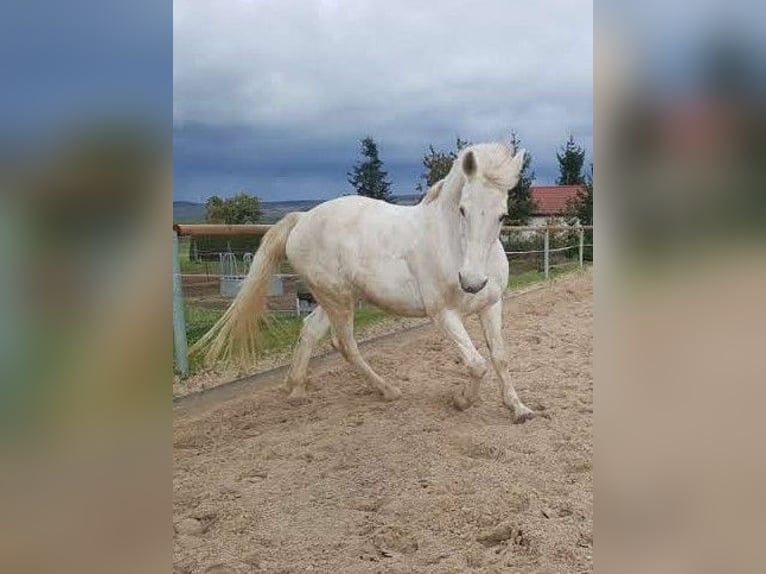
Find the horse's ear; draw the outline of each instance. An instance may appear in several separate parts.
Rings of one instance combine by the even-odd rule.
[[[475,156],[473,151],[469,151],[464,154],[462,161],[462,168],[464,172],[467,177],[471,177],[476,174],[477,168],[477,164]]]

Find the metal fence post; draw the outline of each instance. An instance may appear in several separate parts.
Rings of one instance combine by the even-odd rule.
[[[548,228],[546,228],[544,239],[544,267],[545,279],[548,280],[549,278],[549,238],[550,232]]]
[[[581,225],[579,228],[579,264],[581,270],[584,264],[584,230]]]
[[[181,281],[181,275],[179,253],[179,240],[178,236],[175,232],[173,235],[173,325],[174,347],[176,368],[182,377],[186,377],[189,373],[188,356],[185,320],[184,313],[184,302]]]

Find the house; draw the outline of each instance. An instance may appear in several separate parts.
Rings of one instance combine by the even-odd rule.
[[[551,186],[532,186],[530,189],[531,196],[537,207],[529,221],[529,226],[544,226],[552,218],[562,218],[566,216],[569,203],[576,200],[578,192],[582,189],[580,185],[555,185]]]

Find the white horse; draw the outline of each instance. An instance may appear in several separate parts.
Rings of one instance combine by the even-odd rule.
[[[207,361],[235,355],[248,358],[256,346],[260,318],[264,315],[271,277],[284,256],[306,283],[319,305],[304,321],[295,354],[285,383],[292,399],[306,396],[307,369],[313,347],[332,328],[333,343],[347,361],[388,401],[399,398],[401,391],[375,373],[360,354],[353,333],[354,306],[359,297],[396,316],[429,317],[457,346],[470,374],[469,382],[453,397],[456,408],[465,409],[477,401],[481,382],[490,375],[487,363],[472,342],[462,322],[465,315],[478,313],[505,404],[512,412],[516,424],[527,420],[536,414],[521,402],[511,382],[502,334],[502,295],[508,282],[509,266],[498,236],[506,209],[507,191],[516,185],[523,163],[524,149],[516,153],[504,144],[478,144],[463,149],[446,178],[434,185],[417,206],[398,206],[360,196],[347,196],[323,203],[305,213],[289,213],[265,235],[240,291],[225,314],[192,349],[192,353],[208,346]]]

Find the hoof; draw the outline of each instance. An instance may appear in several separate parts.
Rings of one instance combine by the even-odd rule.
[[[473,405],[475,401],[468,398],[464,395],[462,391],[458,391],[453,397],[453,404],[458,410],[463,411],[467,409]]]
[[[386,401],[390,402],[398,399],[402,396],[402,391],[396,387],[392,386],[382,391],[382,398]]]
[[[292,405],[299,405],[308,402],[308,397],[306,393],[305,389],[300,389],[296,387],[292,391],[289,395],[287,399],[288,403]]]
[[[538,413],[536,413],[527,407],[523,406],[515,410],[513,417],[513,424],[520,424],[532,419],[536,417]]]

